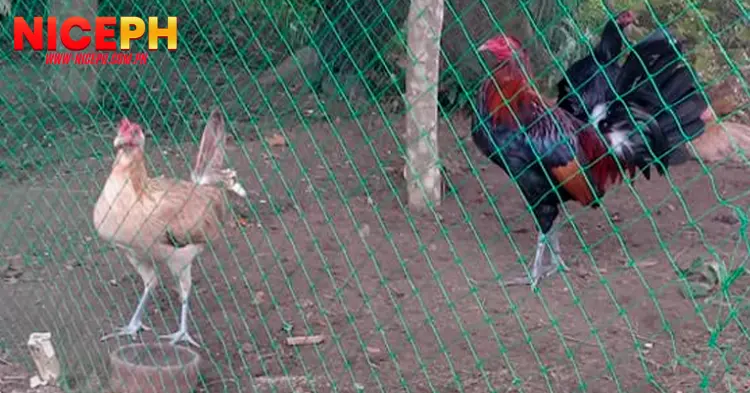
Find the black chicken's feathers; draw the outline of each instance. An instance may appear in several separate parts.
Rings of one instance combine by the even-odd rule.
[[[674,63],[682,57],[682,45],[665,28],[660,28],[643,39],[635,45],[621,68],[621,75],[616,84],[618,94],[624,94],[636,87],[637,84],[650,77],[654,78],[657,86],[665,87],[664,80],[670,76],[662,71],[673,73],[680,69]]]
[[[601,64],[606,64],[610,62],[620,55],[622,51],[624,33],[621,29],[616,19],[611,19],[605,26],[598,44],[594,50],[594,55]]]
[[[558,99],[558,106],[582,121],[587,122],[595,107],[599,104],[603,104],[615,97],[612,89],[620,74],[620,66],[615,60],[621,54],[623,45],[623,34],[616,20],[612,18],[605,26],[599,42],[595,47],[593,53],[578,60],[569,66],[561,80],[557,83]],[[570,87],[575,85],[575,91]]]
[[[635,46],[623,65],[621,74],[617,81],[617,92],[620,97],[610,105],[604,119],[599,123],[600,129],[604,134],[615,132],[627,133],[629,150],[623,152],[623,158],[643,169],[658,159],[663,166],[657,166],[657,171],[662,175],[668,164],[668,154],[685,142],[702,134],[706,124],[699,118],[708,106],[700,92],[696,78],[682,51],[682,44],[666,29],[662,28],[649,35]]]

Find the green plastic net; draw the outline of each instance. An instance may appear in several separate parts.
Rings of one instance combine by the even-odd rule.
[[[117,123],[124,115],[144,126],[149,174],[188,179],[210,108],[221,108],[231,137],[226,158],[249,194],[247,198],[230,197],[232,207],[221,236],[194,261],[189,331],[200,343],[201,362],[195,389],[202,392],[607,392],[742,392],[750,388],[748,308],[744,270],[748,249],[746,134],[729,132],[748,122],[748,3],[743,1],[624,1],[610,6],[601,1],[522,1],[452,0],[445,3],[439,86],[439,162],[445,185],[441,206],[430,205],[426,214],[412,212],[406,204],[404,120],[410,109],[404,102],[406,69],[413,60],[406,45],[408,0],[250,0],[190,1],[0,0],[6,50],[1,58],[0,211],[0,392],[25,391],[36,369],[26,343],[32,332],[50,332],[61,368],[58,384],[63,391],[110,391],[110,353],[130,340],[98,340],[129,320],[144,285],[123,252],[96,236],[91,212],[112,166]],[[694,148],[695,158],[652,181],[627,181],[606,194],[598,211],[567,204],[561,217],[564,256],[572,271],[545,280],[538,291],[507,286],[506,277],[521,273],[534,256],[536,226],[514,183],[476,150],[469,134],[475,88],[489,70],[475,50],[478,44],[503,30],[527,41],[540,91],[551,97],[564,68],[591,51],[605,23],[617,10],[635,10],[639,19],[633,38],[665,26],[681,38],[718,120]],[[179,50],[149,52],[147,64],[81,66],[45,64],[45,52],[13,51],[13,16],[178,16]],[[161,279],[146,309],[143,322],[155,331],[141,333],[134,342],[156,342],[155,335],[176,330],[181,303],[168,269],[158,268]],[[150,379],[156,391],[171,392],[188,374]],[[143,40],[132,51],[145,53]]]

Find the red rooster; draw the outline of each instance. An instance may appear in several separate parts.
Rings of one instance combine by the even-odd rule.
[[[666,31],[660,30],[640,42],[625,62],[616,84],[617,93],[623,99],[611,103],[599,122],[598,131],[595,126],[584,123],[568,112],[552,105],[533,89],[523,71],[531,78],[528,56],[517,39],[511,36],[500,35],[484,43],[478,50],[490,52],[500,64],[478,92],[477,112],[472,125],[472,136],[475,143],[484,154],[503,169],[519,186],[537,221],[540,229],[535,257],[530,278],[525,276],[514,280],[510,284],[529,284],[535,287],[541,279],[556,271],[558,266],[563,270],[567,269],[560,255],[559,234],[551,229],[559,213],[560,204],[571,200],[597,208],[607,189],[621,181],[624,175],[632,177],[640,170],[650,180],[650,166],[655,164],[658,172],[663,175],[669,163],[666,155],[671,149],[701,134],[705,125],[700,117],[707,105],[698,91],[691,72],[684,62],[679,43]],[[551,246],[549,251],[546,244],[548,239]]]

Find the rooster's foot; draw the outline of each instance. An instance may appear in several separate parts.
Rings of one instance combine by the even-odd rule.
[[[150,331],[151,328],[141,323],[132,323],[123,327],[117,328],[114,332],[101,337],[100,341],[104,341],[108,340],[112,338],[124,336],[129,336],[135,340],[137,334],[141,331]]]
[[[554,268],[557,269],[558,266],[562,271],[568,272],[571,270],[570,269],[559,255],[555,254],[553,254],[553,260],[555,264]]]
[[[553,265],[546,266],[541,266],[539,270],[533,270],[530,278],[525,275],[509,280],[507,283],[508,286],[513,286],[530,285],[532,289],[536,288],[536,287],[542,279],[548,277],[553,274],[557,271],[557,266]],[[567,269],[563,263],[563,270]]]
[[[160,339],[169,340],[171,345],[175,345],[180,342],[185,342],[198,348],[201,347],[189,334],[186,330],[178,330],[177,332],[167,335],[159,336]]]

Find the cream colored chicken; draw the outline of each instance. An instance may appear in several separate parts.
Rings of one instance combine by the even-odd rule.
[[[130,322],[101,340],[124,335],[133,336],[141,330],[150,330],[142,322],[143,312],[150,293],[157,283],[156,264],[164,264],[177,279],[182,303],[179,328],[175,333],[159,337],[171,340],[172,345],[183,341],[198,346],[188,333],[187,322],[189,309],[188,302],[191,286],[191,264],[207,244],[219,236],[226,211],[224,190],[230,190],[241,196],[246,197],[245,189],[236,181],[236,171],[223,168],[225,136],[223,116],[214,109],[204,130],[198,155],[190,182],[162,177],[150,178],[146,169],[144,157],[145,138],[141,126],[126,119],[121,121],[114,145],[117,155],[110,174],[98,199],[93,212],[94,225],[99,235],[122,249],[143,280],[145,288]]]

